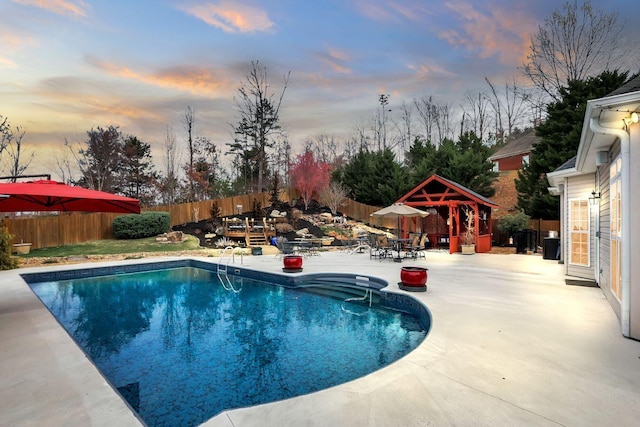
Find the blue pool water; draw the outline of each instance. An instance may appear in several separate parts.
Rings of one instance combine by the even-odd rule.
[[[149,426],[195,426],[224,410],[270,402],[327,388],[368,374],[402,357],[422,342],[427,333],[414,316],[376,306],[358,305],[303,290],[292,289],[239,277],[233,278],[236,292],[224,287],[215,273],[203,269],[185,267],[165,270],[30,284],[33,290],[90,357],[105,376]]]

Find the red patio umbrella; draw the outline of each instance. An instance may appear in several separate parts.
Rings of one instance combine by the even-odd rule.
[[[60,182],[49,180],[38,180],[36,181],[9,183],[0,183],[0,212],[62,211],[104,212],[125,213],[140,213],[139,200],[109,193],[72,186]]]

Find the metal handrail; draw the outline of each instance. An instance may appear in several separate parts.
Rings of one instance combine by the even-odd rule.
[[[224,289],[228,291],[232,291],[237,294],[242,289],[236,289],[233,284],[229,278],[228,273],[228,266],[231,261],[235,262],[235,247],[231,246],[226,246],[221,255],[220,260],[217,267],[217,275]],[[226,263],[227,264],[223,264],[224,258],[228,250],[230,250],[229,255],[230,255]],[[240,253],[241,259],[241,264],[243,264],[243,256],[242,252]],[[225,278],[226,280],[226,285],[225,282]]]

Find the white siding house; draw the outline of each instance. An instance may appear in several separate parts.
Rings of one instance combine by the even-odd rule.
[[[579,147],[575,157],[548,175],[550,193],[560,196],[561,232],[561,260],[564,264],[566,277],[594,281],[599,286],[620,320],[622,335],[640,340],[640,245],[635,237],[640,234],[640,76],[605,97],[588,101]]]

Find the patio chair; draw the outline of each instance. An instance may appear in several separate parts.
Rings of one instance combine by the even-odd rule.
[[[419,234],[414,234],[411,236],[411,240],[405,249],[406,249],[406,253],[405,257],[410,258],[408,257],[415,259],[419,256],[418,253],[421,249],[420,244],[421,235]]]
[[[285,255],[290,255],[295,253],[295,248],[293,244],[289,242],[287,238],[281,236],[276,238],[275,245],[279,250],[279,253],[276,254],[276,257],[281,257]]]
[[[386,235],[377,235],[377,247],[379,252],[378,259],[393,258],[393,246],[389,244],[388,239]]]
[[[380,258],[384,256],[384,252],[380,247],[379,240],[378,242],[378,237],[374,234],[370,233],[368,236],[368,245],[369,249],[370,259],[375,258]]]
[[[412,252],[414,259],[419,258],[424,258],[426,259],[425,251],[427,242],[428,239],[426,234],[422,234],[417,245],[413,245]]]

